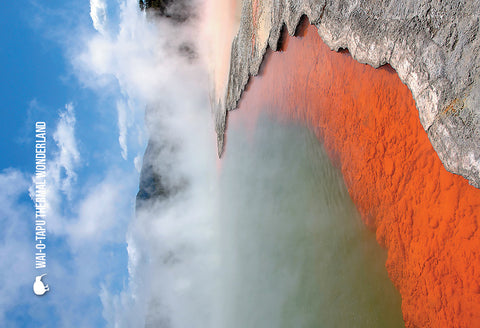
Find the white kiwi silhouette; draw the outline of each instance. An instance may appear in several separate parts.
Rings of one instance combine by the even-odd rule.
[[[33,289],[34,293],[38,296],[44,295],[45,293],[49,291],[49,286],[44,284],[42,280],[41,280],[43,276],[47,275],[45,274],[43,274],[39,276],[36,276],[35,281],[33,285]]]

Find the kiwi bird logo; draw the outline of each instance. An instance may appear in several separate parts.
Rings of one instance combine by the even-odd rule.
[[[49,291],[49,286],[43,283],[43,281],[41,280],[43,276],[47,275],[45,274],[43,274],[39,276],[36,276],[35,281],[33,285],[33,289],[34,293],[38,296],[42,296],[43,295],[47,292]]]

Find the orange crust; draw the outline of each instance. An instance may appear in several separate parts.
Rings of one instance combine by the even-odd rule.
[[[479,228],[480,190],[470,186],[463,177],[449,173],[441,163],[420,123],[412,94],[389,65],[378,69],[357,62],[345,51],[338,53],[331,51],[319,37],[315,27],[305,24],[296,38],[289,37],[284,31],[281,52],[267,52],[259,76],[252,78],[239,103],[239,110],[229,113],[228,120],[247,119],[254,126],[259,113],[266,111],[280,119],[307,123],[323,143],[331,159],[342,171],[346,185],[366,225],[375,232],[379,244],[388,249],[387,270],[391,279],[401,294],[403,315],[407,327],[480,327],[480,233]]]

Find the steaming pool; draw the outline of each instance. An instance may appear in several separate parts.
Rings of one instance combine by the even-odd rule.
[[[290,123],[283,123],[266,114],[262,114],[253,128],[248,113],[234,112],[229,117],[228,144],[221,168],[220,189],[220,212],[229,214],[221,216],[221,265],[220,294],[218,327],[402,327],[401,298],[388,277],[385,269],[386,251],[380,248],[375,239],[375,234],[365,227],[348,193],[339,170],[333,166],[315,135],[304,127]]]

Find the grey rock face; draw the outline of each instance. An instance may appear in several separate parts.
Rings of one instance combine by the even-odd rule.
[[[178,155],[181,146],[175,138],[170,136],[168,132],[162,132],[165,126],[157,116],[161,116],[157,113],[161,110],[162,104],[157,104],[154,106],[147,106],[145,120],[150,136],[147,147],[144,154],[140,177],[139,190],[136,196],[136,210],[138,211],[141,207],[150,205],[154,202],[159,201],[164,201],[184,191],[188,185],[188,180],[183,176],[172,173],[176,164],[179,160]]]
[[[235,108],[249,77],[257,74],[264,54],[268,46],[276,50],[282,26],[286,25],[289,34],[293,36],[301,17],[305,15],[317,27],[320,37],[333,50],[348,48],[353,58],[360,62],[376,67],[389,63],[397,72],[401,80],[409,87],[415,100],[421,122],[433,146],[447,170],[465,176],[474,187],[480,188],[480,39],[479,35],[480,13],[480,1],[472,1],[382,0],[339,0],[333,1],[311,0],[286,0],[256,1],[248,0],[243,2],[242,17],[239,31],[233,42],[228,87],[221,105],[216,106],[215,114],[219,153],[223,150],[226,112]],[[252,37],[255,37],[255,47],[252,53]]]
[[[139,6],[141,10],[146,10],[149,15],[165,17],[168,18],[177,23],[181,23],[186,21],[192,16],[194,12],[193,8],[193,4],[191,0],[139,0]]]
[[[136,196],[136,207],[137,209],[151,200],[164,200],[176,194],[185,187],[186,181],[172,181],[169,179],[167,170],[159,170],[158,165],[154,163],[164,160],[175,153],[175,148],[172,144],[167,142],[163,143],[150,139],[144,154],[143,163],[140,176],[139,190]]]

